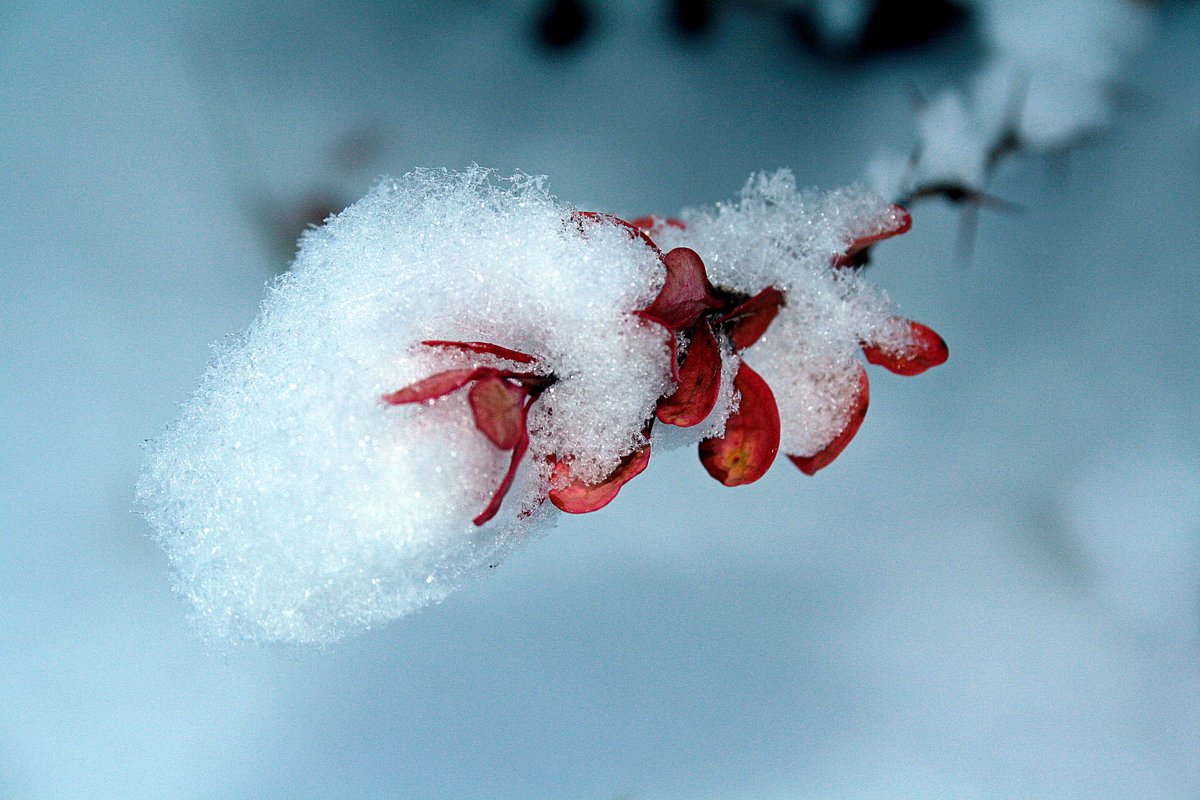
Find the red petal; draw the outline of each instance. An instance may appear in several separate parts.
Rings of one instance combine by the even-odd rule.
[[[862,251],[879,242],[904,233],[911,229],[912,219],[908,211],[899,205],[892,205],[891,209],[896,219],[877,232],[860,237],[854,240],[843,254],[836,256],[833,261],[834,267],[860,266],[862,262],[854,257]]]
[[[913,342],[898,351],[885,351],[874,345],[864,345],[862,349],[867,359],[870,363],[882,366],[895,373],[907,376],[917,375],[948,360],[949,354],[948,347],[942,337],[930,328],[918,322],[907,320]]]
[[[488,354],[519,363],[531,364],[537,362],[537,357],[486,342],[468,342],[437,340],[426,340],[421,342],[422,345],[450,349],[457,349],[482,354]]]
[[[688,427],[698,424],[707,417],[714,407],[719,393],[721,372],[721,355],[717,341],[707,321],[700,319],[692,329],[690,344],[677,380],[677,389],[673,394],[659,402],[656,411],[657,418],[662,422],[682,427]]]
[[[493,376],[481,379],[470,390],[469,399],[475,419],[476,427],[481,431],[500,449],[507,450],[515,447],[524,427],[523,403],[527,393],[525,389],[511,384],[502,378]]]
[[[708,279],[702,258],[694,251],[689,248],[675,248],[662,257],[667,269],[665,282],[657,297],[645,312],[676,330],[687,330],[705,310],[720,307],[721,303]]]
[[[529,441],[526,425],[527,414],[530,402],[521,407],[518,437],[513,449],[509,468],[485,509],[472,520],[476,526],[481,526],[494,517],[498,512],[505,496],[511,487],[521,461],[527,449]]]
[[[810,476],[832,463],[841,453],[855,436],[861,426],[869,405],[869,383],[866,370],[859,365],[859,386],[851,406],[848,421],[840,433],[818,453],[810,456],[801,456],[789,455],[788,457],[801,471]]]
[[[381,397],[384,402],[395,405],[427,401],[449,394],[474,380],[498,376],[502,374],[499,370],[487,367],[452,370],[438,373]]]
[[[785,294],[774,287],[768,287],[753,297],[745,301],[728,314],[719,319],[718,323],[732,323],[728,329],[732,344],[737,351],[745,350],[754,344],[767,330],[785,301]]]
[[[615,498],[623,486],[646,468],[650,457],[650,443],[624,457],[615,470],[599,483],[590,486],[572,477],[568,461],[558,461],[555,465],[552,480],[567,480],[566,486],[549,491],[550,501],[562,511],[575,514],[588,513],[602,508]]]
[[[632,238],[643,240],[647,245],[657,252],[661,252],[660,248],[653,241],[641,228],[614,215],[600,212],[582,211],[573,212],[573,218],[580,223],[584,220],[595,222],[607,222],[625,228]]]
[[[722,437],[703,440],[699,446],[700,458],[708,473],[728,487],[753,483],[763,476],[772,464],[778,450],[780,439],[780,422],[777,406],[772,392],[766,382],[746,364],[741,363],[733,386],[741,393],[739,409],[727,419],[725,433]]]

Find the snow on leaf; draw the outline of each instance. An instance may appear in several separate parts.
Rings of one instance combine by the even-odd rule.
[[[553,469],[552,484],[562,483],[563,485],[550,491],[549,498],[557,508],[567,513],[580,514],[595,511],[605,506],[615,498],[622,487],[645,469],[650,457],[650,444],[647,443],[623,458],[616,469],[600,482],[596,484],[586,484],[572,475],[568,459],[557,461]]]
[[[898,205],[892,205],[890,209],[892,213],[892,218],[886,220],[881,228],[874,232],[858,236],[847,248],[844,253],[837,255],[833,260],[833,266],[838,267],[862,266],[866,259],[866,251],[875,244],[902,234],[910,230],[912,225],[912,217],[906,209]]]
[[[219,638],[325,643],[434,603],[554,523],[553,506],[575,514],[600,509],[648,464],[648,425],[667,420],[654,448],[698,444],[705,468],[725,485],[749,484],[766,472],[778,452],[820,452],[797,466],[827,464],[856,430],[868,396],[850,396],[859,352],[905,370],[940,359],[915,326],[909,351],[885,297],[858,274],[835,271],[829,255],[899,227],[884,200],[854,188],[822,194],[798,190],[787,171],[752,177],[737,201],[685,215],[687,226],[657,217],[631,224],[610,215],[577,211],[553,198],[540,178],[504,178],[475,167],[462,173],[430,169],[380,183],[368,196],[304,237],[294,269],[269,295],[255,324],[214,363],[177,425],[151,445],[138,499],[205,629]],[[742,362],[738,352],[750,348],[763,377]],[[691,340],[681,367],[676,339]],[[401,414],[392,405],[424,405]]]
[[[870,363],[882,366],[894,373],[906,376],[913,376],[946,362],[949,357],[948,347],[940,335],[924,324],[907,319],[911,341],[900,349],[886,349],[880,346],[868,344],[863,346],[863,352]]]
[[[670,369],[672,379],[677,386],[681,378],[678,354],[678,344],[674,329],[666,323],[650,315],[645,310],[639,310],[633,314],[643,321],[660,327],[664,332],[670,359]]]
[[[519,363],[530,364],[537,363],[538,359],[534,356],[487,342],[468,342],[437,340],[424,340],[420,344],[431,347],[456,350],[491,355],[507,360]]]
[[[810,476],[832,463],[844,450],[857,433],[865,417],[869,404],[869,381],[866,371],[860,365],[858,375],[858,386],[852,402],[846,424],[834,439],[817,453],[807,456],[788,455],[788,457],[801,471]]]
[[[660,252],[659,248],[651,238],[638,226],[612,214],[589,211],[575,211],[573,217],[583,230],[582,222],[597,223],[606,223],[618,226],[626,230],[632,238],[639,239],[656,252]]]

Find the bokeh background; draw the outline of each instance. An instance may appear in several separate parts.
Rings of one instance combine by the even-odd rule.
[[[144,441],[167,425],[204,370],[211,342],[250,323],[270,277],[287,266],[299,230],[364,193],[377,175],[423,166],[483,165],[549,175],[554,192],[579,206],[634,216],[729,198],[752,170],[791,166],[802,183],[829,187],[856,181],[877,149],[911,143],[913,86],[931,93],[962,80],[983,58],[969,23],[917,47],[858,59],[814,52],[797,26],[764,5],[715,6],[710,26],[688,34],[669,23],[666,3],[598,3],[574,43],[549,47],[537,23],[543,3],[94,3],[0,2],[0,798],[14,798],[781,798],[1194,798],[1200,795],[1200,430],[1197,426],[1200,196],[1200,11],[1194,3],[1160,4],[1149,40],[1124,71],[1113,127],[1064,156],[1010,159],[989,188],[1022,210],[982,214],[969,257],[959,247],[961,209],[931,201],[914,208],[915,230],[878,248],[872,272],[905,314],[931,324],[951,343],[951,363],[915,380],[876,374],[870,415],[857,440],[836,464],[810,480],[782,463],[754,487],[722,489],[687,451],[660,457],[602,513],[573,518],[443,604],[320,652],[240,646],[215,651],[196,638],[146,526],[130,509]]]

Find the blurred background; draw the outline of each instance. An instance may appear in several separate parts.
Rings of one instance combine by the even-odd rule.
[[[214,651],[195,636],[146,525],[129,509],[144,442],[168,424],[206,367],[211,343],[251,322],[268,280],[288,265],[298,232],[365,193],[376,177],[418,167],[483,165],[550,175],[552,191],[578,206],[633,216],[730,198],[752,170],[791,166],[801,183],[831,187],[860,180],[877,149],[912,145],[914,94],[954,86],[984,58],[977,29],[954,3],[920,3],[922,16],[831,35],[809,15],[769,3],[444,1],[437,3],[0,3],[0,798],[715,798],[1194,798],[1200,795],[1200,431],[1196,422],[1200,211],[1200,10],[1194,2],[1158,4],[1149,39],[1122,73],[1113,126],[1064,155],[1008,159],[987,188],[1019,211],[981,214],[968,256],[960,246],[962,208],[933,200],[913,207],[914,231],[876,249],[871,273],[905,314],[930,324],[950,342],[951,363],[915,380],[873,373],[871,412],[858,438],[835,465],[810,480],[782,462],[758,485],[729,491],[709,479],[690,451],[661,456],[602,513],[562,520],[558,528],[443,604],[320,652],[240,646]]]

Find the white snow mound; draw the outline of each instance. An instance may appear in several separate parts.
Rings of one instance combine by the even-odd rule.
[[[516,545],[548,529],[558,512],[545,502],[550,454],[572,454],[575,475],[598,480],[644,441],[643,429],[659,398],[673,389],[662,328],[639,321],[632,313],[651,304],[666,274],[654,252],[617,225],[590,225],[585,233],[539,177],[504,178],[475,167],[462,173],[428,169],[381,183],[366,197],[303,238],[294,268],[274,284],[249,330],[218,347],[215,359],[176,423],[151,444],[138,491],[139,505],[172,562],[177,590],[192,602],[202,631],[219,639],[323,643],[409,613],[499,563]],[[715,283],[751,293],[772,284],[789,290],[789,302],[769,333],[746,357],[774,386],[784,418],[784,450],[797,453],[837,427],[859,341],[884,336],[891,324],[886,301],[850,272],[829,269],[830,257],[891,213],[881,198],[854,189],[823,195],[797,192],[789,172],[753,178],[738,203],[692,213],[682,238],[705,258]],[[497,517],[479,528],[472,524],[506,471],[510,458],[476,430],[463,390],[428,404],[390,406],[380,397],[441,370],[483,364],[517,367],[494,358],[421,346],[424,339],[485,341],[533,355],[559,379],[531,408],[529,453]],[[670,444],[689,444],[720,431],[736,397],[727,388],[715,414],[697,429],[678,430]]]

